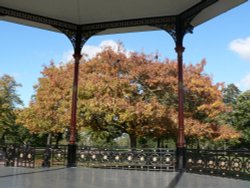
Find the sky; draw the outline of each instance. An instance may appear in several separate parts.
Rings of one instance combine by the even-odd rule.
[[[213,78],[214,83],[221,82],[228,84],[233,83],[238,86],[240,90],[244,91],[250,89],[250,1],[225,13],[194,28],[193,34],[186,34],[184,41],[185,50],[184,55],[184,63],[189,64],[195,64],[201,62],[202,59],[206,59],[207,63],[204,71]],[[73,52],[71,44],[65,35],[53,32],[2,21],[0,19],[0,76],[7,74],[13,76],[17,82],[22,84],[22,87],[18,88],[17,91],[26,106],[27,106],[34,91],[32,86],[37,83],[44,65],[48,65],[53,60],[55,63],[66,62],[70,59]],[[110,45],[115,49],[117,46],[116,42],[122,42],[127,51],[136,51],[151,54],[159,53],[161,59],[168,58],[172,60],[176,60],[175,46],[174,42],[170,35],[164,31],[153,31],[149,32],[132,33],[109,35],[95,36],[89,39],[81,52],[87,53],[90,59],[105,46]]]

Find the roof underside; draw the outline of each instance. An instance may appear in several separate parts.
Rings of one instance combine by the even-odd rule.
[[[47,23],[37,20],[33,20],[20,15],[20,13],[27,13],[31,15],[39,16],[43,18],[59,21],[69,24],[76,25],[85,25],[109,23],[118,21],[144,19],[162,17],[174,17],[183,13],[198,4],[204,2],[210,2],[205,0],[148,0],[72,0],[40,0],[42,1],[34,0],[24,0],[20,1],[16,0],[0,0],[0,15],[2,14],[5,16],[0,16],[0,20],[4,20],[32,26],[48,30],[58,31],[55,27],[51,26],[52,24]],[[247,0],[210,0],[211,4],[202,8],[191,21],[191,25],[194,27],[224,12],[233,8],[246,1]],[[137,23],[139,24],[120,28],[118,24],[117,27],[106,27],[102,34],[110,34],[120,32],[142,31],[155,29],[154,28],[143,23]],[[19,12],[19,15],[2,13],[7,10],[14,10]]]

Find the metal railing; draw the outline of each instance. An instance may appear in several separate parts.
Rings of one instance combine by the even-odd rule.
[[[4,161],[4,165],[7,166],[25,167],[34,168],[35,166],[35,158],[36,152],[34,147],[27,146],[23,145],[10,144],[6,144],[6,145],[0,147],[1,149],[2,160]]]
[[[161,149],[106,149],[90,147],[82,147],[78,146],[77,151],[77,166],[96,168],[136,170],[157,171],[176,171],[176,151],[163,148]],[[194,173],[243,179],[250,180],[250,150],[243,151],[235,150],[211,150],[189,149],[185,149],[185,172]],[[2,161],[5,166],[30,167],[28,168],[40,167],[63,166],[67,165],[67,155],[68,150],[67,145],[41,147],[23,146],[13,144],[9,144],[0,147],[0,162]]]
[[[170,171],[175,171],[175,151],[166,149],[109,149],[104,149],[89,147],[78,147],[77,152],[77,165],[80,166],[98,168],[126,169],[141,170],[147,170]],[[66,166],[67,154],[67,145],[40,147],[22,146],[13,144],[9,144],[4,146],[3,152],[5,157],[4,162],[5,166],[18,166],[34,168],[35,167]]]
[[[246,179],[250,180],[250,151],[230,150],[203,150],[191,149],[187,149],[186,152],[186,171],[189,172],[203,174],[228,177],[235,178]]]
[[[84,148],[80,148],[78,151],[78,165],[83,166],[99,168],[123,169],[144,170],[172,171],[175,171],[175,150],[159,149],[112,149]]]

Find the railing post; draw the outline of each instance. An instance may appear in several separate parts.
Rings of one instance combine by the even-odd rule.
[[[51,160],[50,162],[51,158],[51,147],[48,145],[47,145],[43,155],[43,158],[42,167],[50,167],[51,165]]]

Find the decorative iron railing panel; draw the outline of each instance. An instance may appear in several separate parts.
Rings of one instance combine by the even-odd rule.
[[[34,168],[35,166],[35,158],[36,152],[34,151],[36,151],[34,147],[26,146],[20,146],[16,148],[17,154],[17,159],[16,157],[17,163],[16,167],[25,167]]]
[[[26,146],[22,146],[14,144],[6,144],[6,145],[2,147],[4,152],[5,160],[4,162],[5,166],[9,166],[14,167],[14,166],[19,167],[25,167],[34,168],[35,166],[35,149],[34,147]]]
[[[89,147],[77,147],[77,165],[86,167],[99,168],[116,169],[158,171],[175,171],[176,161],[175,150],[161,149],[104,149]],[[243,151],[217,150],[208,150],[186,149],[186,154],[185,158],[186,162],[186,172],[228,177],[250,180],[250,150]],[[6,144],[1,146],[0,147],[0,160],[4,161],[5,166],[27,167],[31,168],[38,167],[65,166],[67,159],[68,146],[66,145],[40,147],[22,146],[14,144]]]
[[[5,166],[9,166],[13,167],[16,166],[17,150],[17,146],[14,144],[10,144],[6,145],[2,148],[4,148],[5,156]]]
[[[186,152],[186,171],[189,172],[204,174],[219,176],[223,176],[228,177],[244,179],[250,179],[250,151],[240,151],[218,150],[203,150],[187,149]]]
[[[142,170],[148,170],[171,171],[175,171],[175,150],[159,149],[155,150],[151,149],[133,150],[110,150],[104,149],[86,148],[82,148],[78,150],[78,165],[83,166],[99,168],[125,169]]]
[[[64,166],[66,165],[67,153],[67,146],[65,145],[61,145],[54,147],[52,146],[50,149],[52,153],[52,165],[57,165]],[[48,153],[48,150],[47,151]]]

